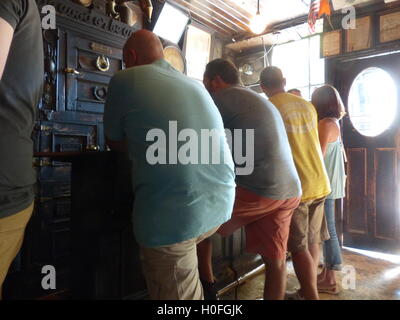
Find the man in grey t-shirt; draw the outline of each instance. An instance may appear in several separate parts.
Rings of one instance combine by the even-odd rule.
[[[236,67],[228,61],[218,58],[207,65],[203,80],[204,84],[212,96],[222,116],[225,128],[231,132],[237,184],[235,203],[231,220],[221,226],[217,232],[225,237],[244,225],[246,229],[246,251],[261,254],[266,265],[266,286],[264,292],[264,299],[283,299],[286,285],[286,250],[290,223],[293,211],[299,204],[301,193],[301,184],[294,163],[284,124],[278,110],[267,100],[251,90],[239,86],[239,76]],[[198,245],[199,270],[205,292],[212,291],[214,280],[211,264],[211,242],[208,238]],[[254,164],[243,164],[240,157],[236,156],[241,152],[234,149],[241,145],[236,139],[241,139],[242,150],[254,153]],[[240,170],[251,165],[253,170]]]
[[[42,33],[40,16],[35,0],[0,0],[0,7],[0,298],[1,296],[1,286],[6,276],[9,266],[22,246],[25,228],[32,214],[34,197],[33,185],[36,181],[35,172],[32,166],[33,146],[31,135],[33,129],[37,105],[41,96],[44,72],[43,63],[43,52]]]

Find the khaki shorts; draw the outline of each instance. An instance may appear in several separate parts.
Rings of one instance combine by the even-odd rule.
[[[302,202],[300,204],[294,211],[290,228],[288,246],[288,250],[293,253],[308,249],[308,245],[313,244],[319,244],[328,239],[329,239],[324,212],[324,208],[325,196],[324,198]]]
[[[196,244],[200,242],[214,234],[219,227],[216,227],[196,238],[170,245],[154,248],[141,248],[142,269],[145,277],[148,290],[151,300],[204,300],[203,290],[199,276]]]
[[[8,270],[12,262],[17,255],[21,248],[23,242],[25,230],[27,224],[32,214],[34,205],[33,202],[29,207],[13,215],[0,219],[0,300],[1,298],[1,288],[4,281],[8,272]]]

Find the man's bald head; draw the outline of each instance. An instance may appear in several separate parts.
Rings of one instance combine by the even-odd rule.
[[[144,30],[135,31],[127,41],[124,47],[124,61],[127,68],[141,65],[150,64],[157,60],[164,58],[163,49],[162,43],[158,37],[152,32],[142,29]]]
[[[286,84],[286,80],[283,76],[282,72],[278,67],[270,66],[264,69],[261,73],[260,78],[260,82],[262,90],[266,93],[268,97],[270,97],[278,93],[283,92],[284,92],[284,88]]]

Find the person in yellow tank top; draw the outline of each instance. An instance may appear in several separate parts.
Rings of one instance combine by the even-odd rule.
[[[294,293],[286,295],[288,299],[318,299],[317,282],[317,272],[320,252],[320,244],[329,238],[326,228],[326,223],[323,210],[325,197],[331,192],[329,180],[324,164],[318,134],[318,120],[316,111],[311,103],[298,96],[285,92],[286,80],[278,67],[268,67],[263,70],[260,78],[261,86],[264,92],[279,111],[283,119],[291,148],[292,154],[302,185],[302,197],[300,205],[294,212],[292,219],[288,243],[288,249],[291,253],[296,274],[300,283],[301,288]]]

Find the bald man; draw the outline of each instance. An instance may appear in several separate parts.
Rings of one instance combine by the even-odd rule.
[[[295,95],[299,97],[302,97],[302,94],[300,90],[296,88],[294,88],[289,90],[286,92],[294,95]]]
[[[104,118],[105,133],[108,145],[114,150],[127,151],[132,162],[133,171],[132,180],[135,196],[133,219],[135,236],[141,248],[142,266],[149,293],[151,299],[178,300],[203,299],[203,290],[199,278],[196,244],[213,234],[221,224],[230,219],[233,206],[235,189],[233,161],[226,140],[222,119],[211,97],[202,85],[177,71],[164,60],[162,44],[155,34],[145,30],[134,32],[124,47],[124,59],[127,69],[116,74],[110,83]],[[201,137],[204,130],[215,130],[218,143],[211,150],[211,154],[201,154],[205,141]],[[212,157],[215,151],[224,157],[218,163],[203,161]],[[210,151],[207,144],[206,153]]]

